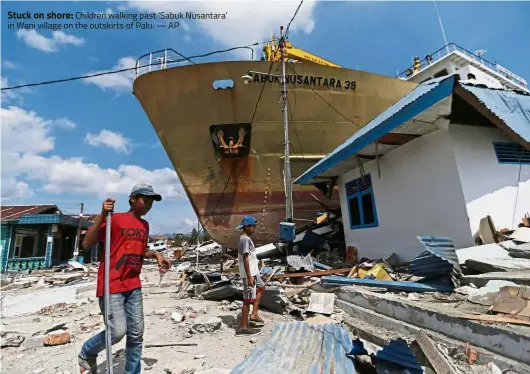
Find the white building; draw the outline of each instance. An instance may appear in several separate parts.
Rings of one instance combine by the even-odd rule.
[[[456,248],[472,246],[481,219],[490,214],[497,229],[517,227],[525,213],[530,213],[530,94],[491,88],[458,80],[458,75],[439,78],[423,83],[365,126],[344,143],[298,178],[294,183],[315,185],[324,192],[335,186],[339,187],[346,242],[347,246],[357,247],[358,257],[386,258],[395,252],[401,261],[409,261],[424,250],[416,236],[440,236],[452,238]]]

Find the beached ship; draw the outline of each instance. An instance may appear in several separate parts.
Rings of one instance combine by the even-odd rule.
[[[256,244],[266,244],[279,238],[279,223],[285,220],[284,152],[283,116],[279,102],[281,95],[280,77],[281,65],[274,41],[264,48],[263,61],[234,61],[181,65],[176,62],[182,60],[178,53],[169,49],[147,54],[138,59],[134,93],[144,109],[176,171],[191,203],[202,224],[215,241],[231,248],[236,248],[239,234],[234,228],[244,215],[254,215],[259,222],[254,238]],[[424,74],[440,62],[430,59],[427,65],[417,59],[414,66],[399,77],[389,77],[367,72],[344,68],[311,54],[287,45],[287,74],[289,110],[289,134],[291,145],[291,172],[293,180],[351,136],[376,116],[414,88]],[[339,207],[338,192],[332,183],[324,182],[317,187],[293,185],[294,222],[299,226],[315,219],[316,212],[323,209],[319,200],[331,208]],[[411,134],[392,134],[380,140],[381,146],[399,144],[410,139]],[[442,62],[450,60],[439,57]]]

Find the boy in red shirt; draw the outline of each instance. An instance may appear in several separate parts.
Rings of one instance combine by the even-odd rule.
[[[126,335],[125,374],[136,374],[141,372],[141,359],[144,325],[143,303],[141,287],[140,274],[144,258],[155,258],[160,267],[171,268],[171,262],[158,252],[148,251],[149,223],[140,217],[144,215],[151,209],[153,201],[161,201],[161,196],[155,193],[149,184],[139,184],[134,186],[129,198],[130,210],[125,213],[116,213],[112,215],[111,228],[109,288],[110,297],[109,302],[109,319],[112,345],[116,344]],[[97,368],[96,359],[99,353],[106,349],[105,330],[85,342],[79,355],[80,372],[86,374],[90,373],[97,374]],[[102,214],[97,218],[93,225],[88,231],[83,242],[83,248],[88,249],[97,243],[105,240],[106,232],[106,225],[105,221],[108,213],[114,209],[114,199],[109,198],[103,202]],[[104,313],[104,257],[99,266],[96,295],[99,299],[100,310]]]

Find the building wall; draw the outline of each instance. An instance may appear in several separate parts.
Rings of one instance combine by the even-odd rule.
[[[530,213],[530,165],[504,164],[498,163],[492,142],[497,141],[513,142],[512,138],[509,137],[498,128],[488,128],[473,126],[450,125],[449,134],[452,140],[453,146],[468,213],[470,229],[473,234],[477,232],[481,218],[490,215],[497,229],[506,228],[511,229],[517,227],[525,213]],[[519,191],[516,192],[520,173]],[[515,223],[514,220],[514,208],[515,210]]]
[[[378,223],[378,227],[366,228],[351,230],[344,184],[360,176],[359,171],[354,170],[340,177],[339,184],[346,242],[348,246],[354,245],[358,251],[358,259],[365,257],[374,259],[387,257],[394,253],[403,261],[409,261],[424,250],[416,236],[433,235],[451,237],[457,246],[464,247],[474,245],[468,223],[464,197],[449,135],[443,129],[409,142],[403,146],[387,154],[379,160],[382,178],[378,178],[377,164],[375,160],[365,164],[365,173],[371,173]]]

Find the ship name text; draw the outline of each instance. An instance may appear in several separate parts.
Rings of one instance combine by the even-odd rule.
[[[341,81],[341,79],[332,77],[326,77],[307,75],[290,74],[286,76],[286,83],[288,84],[305,85],[334,88],[356,90],[356,80],[345,80]],[[252,82],[259,83],[281,83],[281,76],[276,76],[258,73],[251,74],[253,77]]]

